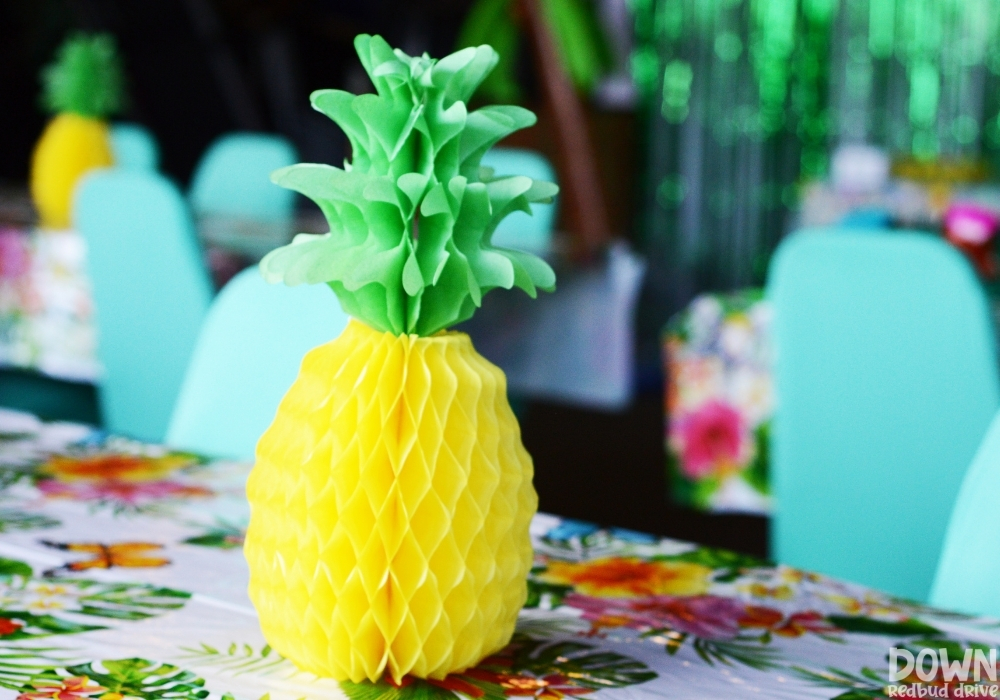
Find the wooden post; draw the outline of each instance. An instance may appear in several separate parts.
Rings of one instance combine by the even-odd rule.
[[[572,232],[579,235],[578,252],[584,257],[590,257],[612,237],[604,195],[600,181],[596,157],[589,137],[586,119],[582,104],[563,67],[552,35],[543,16],[538,0],[521,0],[521,8],[528,33],[532,40],[545,100],[553,117],[561,170],[562,205],[571,211],[570,221],[578,230]]]

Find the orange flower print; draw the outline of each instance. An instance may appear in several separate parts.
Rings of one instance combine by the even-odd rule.
[[[833,634],[842,631],[831,623],[820,613],[816,611],[806,611],[794,613],[786,619],[781,612],[770,608],[751,606],[747,606],[745,615],[741,618],[739,623],[742,628],[754,628],[771,630],[776,635],[788,638],[798,638],[807,633],[824,634]]]
[[[593,689],[575,684],[571,678],[559,673],[550,674],[540,678],[525,674],[509,673],[475,668],[467,671],[463,674],[471,678],[497,684],[503,688],[504,695],[508,697],[534,697],[540,700],[561,700],[569,696],[586,695],[592,693]]]
[[[176,472],[195,463],[195,458],[181,454],[170,454],[160,457],[105,453],[79,457],[55,456],[40,468],[41,479],[36,483],[39,490],[49,498],[90,501],[113,505],[119,509],[136,508],[163,500],[212,496],[212,491],[202,486],[182,483],[169,478]]]
[[[169,455],[157,457],[117,454],[99,454],[83,457],[54,456],[39,469],[44,476],[68,483],[79,481],[107,481],[144,482],[160,480],[178,470],[194,464],[193,458],[187,455]]]
[[[703,594],[707,591],[712,570],[705,566],[683,562],[647,561],[636,558],[612,557],[582,562],[551,562],[545,572],[539,575],[540,579],[551,583],[572,585],[577,592],[595,597],[636,597],[656,595],[690,596]]]
[[[16,700],[80,700],[106,690],[104,687],[95,684],[91,685],[89,677],[83,676],[65,678],[61,684],[54,681],[39,681],[32,684],[36,690],[22,693],[18,696]]]
[[[779,611],[771,608],[756,606],[746,606],[744,612],[739,621],[740,626],[746,628],[772,629],[784,619],[784,615]]]

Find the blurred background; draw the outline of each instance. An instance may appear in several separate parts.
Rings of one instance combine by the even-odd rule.
[[[373,89],[352,48],[357,33],[376,33],[411,55],[443,56],[462,46],[492,43],[502,60],[476,98],[477,105],[514,102],[538,113],[538,124],[505,140],[493,166],[502,171],[514,154],[534,153],[563,190],[537,231],[510,229],[511,245],[546,255],[560,275],[560,291],[531,306],[519,292],[493,295],[467,329],[483,353],[507,371],[526,446],[534,457],[542,509],[572,518],[652,532],[763,554],[767,552],[769,430],[773,404],[770,306],[762,290],[772,255],[781,240],[794,229],[822,226],[918,229],[942,237],[964,254],[993,299],[997,269],[992,250],[1000,210],[1000,0],[260,0],[4,0],[0,8],[0,402],[47,418],[102,423],[99,328],[83,248],[75,238],[39,232],[28,188],[34,149],[51,117],[42,105],[40,76],[67,39],[80,32],[112,36],[128,96],[111,121],[116,163],[124,167],[131,138],[153,144],[148,164],[186,193],[204,260],[216,289],[297,231],[326,231],[318,209],[299,196],[284,219],[214,204],[210,155],[232,134],[269,134],[297,160],[338,164],[350,156],[348,140],[334,123],[309,107],[309,94],[323,87],[362,93]]]

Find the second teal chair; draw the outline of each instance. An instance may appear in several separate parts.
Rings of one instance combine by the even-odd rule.
[[[553,230],[556,213],[556,204],[532,204],[532,216],[518,210],[505,218],[498,226],[492,238],[492,243],[499,247],[513,248],[537,254],[545,254],[551,250]],[[494,169],[495,175],[524,175],[536,180],[556,182],[556,175],[549,161],[539,153],[530,150],[509,148],[493,148],[486,153],[482,159],[481,164]]]
[[[212,286],[199,249],[187,205],[176,187],[162,176],[149,171],[114,168],[88,174],[76,190],[74,223],[86,241],[88,273],[92,284],[98,333],[98,356],[105,372],[98,391],[104,424],[111,431],[150,441],[162,441],[194,344],[212,297]]]
[[[292,219],[295,193],[270,182],[270,174],[276,169],[296,163],[298,159],[295,149],[287,139],[274,135],[246,132],[229,134],[221,137],[211,144],[197,166],[191,183],[190,198],[193,209],[198,216],[218,216],[250,219],[269,222],[278,222]]]
[[[930,598],[932,604],[943,608],[981,615],[1000,617],[1000,414],[991,425],[963,481],[950,521]]]
[[[774,306],[776,409],[773,434],[772,481],[776,503],[772,531],[772,557],[783,563],[848,579],[913,599],[927,600],[949,517],[961,480],[1000,402],[1000,384],[992,325],[984,295],[966,259],[939,239],[913,232],[808,232],[793,235],[779,247],[771,267],[767,290]]]
[[[279,402],[296,377],[303,357],[310,349],[338,337],[348,321],[334,293],[325,285],[291,287],[267,284],[255,267],[243,271],[227,284],[214,303],[200,335],[165,439],[169,445],[209,455],[252,461],[257,440],[273,419]]]
[[[120,122],[110,125],[110,135],[115,167],[155,171],[159,168],[159,147],[153,134],[145,127],[137,123]]]

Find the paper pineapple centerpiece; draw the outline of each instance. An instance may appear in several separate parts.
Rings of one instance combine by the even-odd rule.
[[[534,123],[534,114],[518,107],[494,105],[469,113],[465,103],[497,62],[490,46],[466,49],[438,61],[394,51],[381,38],[362,35],[354,45],[378,93],[357,96],[333,89],[313,93],[312,105],[338,123],[351,140],[353,158],[344,168],[304,163],[277,171],[272,180],[314,199],[329,220],[330,234],[299,236],[261,261],[262,272],[270,282],[329,284],[353,319],[339,338],[310,352],[257,450],[257,461],[247,486],[252,512],[245,549],[251,572],[250,593],[270,645],[304,669],[341,680],[401,679],[406,674],[436,679],[471,666],[508,643],[526,594],[526,577],[533,558],[527,529],[537,506],[532,465],[507,400],[504,374],[479,355],[466,335],[442,330],[471,316],[489,290],[516,286],[531,294],[554,287],[555,275],[545,262],[526,253],[494,248],[489,241],[498,222],[515,209],[529,211],[531,202],[551,201],[558,188],[526,177],[496,177],[479,163],[484,153],[504,136]]]
[[[113,38],[108,34],[71,36],[61,47],[55,62],[43,71],[43,104],[56,114],[46,127],[36,146],[32,157],[30,182],[31,192],[43,228],[64,229],[70,226],[73,191],[78,180],[89,169],[113,165],[111,144],[106,119],[122,107],[123,77]]]

